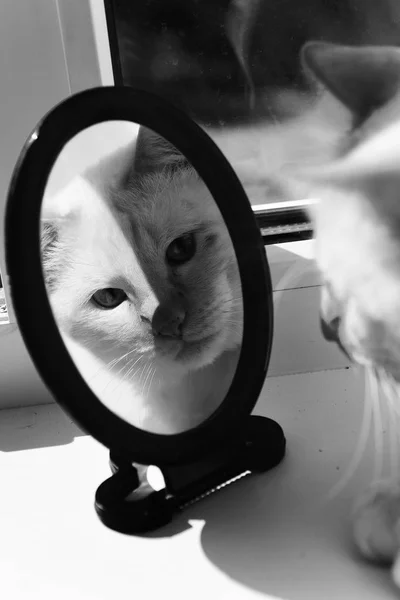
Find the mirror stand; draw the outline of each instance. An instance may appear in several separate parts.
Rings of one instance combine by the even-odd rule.
[[[110,462],[113,475],[98,487],[95,498],[95,508],[98,516],[107,527],[123,533],[142,534],[162,527],[171,521],[174,514],[247,475],[254,473],[262,473],[278,465],[284,456],[286,443],[283,431],[279,424],[269,418],[258,416],[249,416],[247,426],[243,428],[237,441],[233,444],[227,443],[210,455],[206,455],[199,461],[175,466],[161,467],[165,482],[165,488],[156,492],[146,479],[147,466],[135,464],[127,457],[110,451]]]

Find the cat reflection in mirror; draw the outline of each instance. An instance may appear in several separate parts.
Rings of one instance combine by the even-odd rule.
[[[393,47],[346,47],[310,41],[303,49],[303,64],[314,74],[321,85],[345,105],[352,115],[352,126],[337,158],[323,166],[296,173],[299,187],[295,191],[320,200],[310,211],[315,230],[316,259],[324,281],[321,310],[322,327],[326,337],[336,341],[353,361],[364,366],[377,380],[386,395],[394,417],[399,414],[400,366],[400,49]],[[392,563],[394,579],[400,586],[400,479],[374,485],[360,501],[356,509],[354,525],[355,539],[362,553],[371,560]]]
[[[42,258],[46,284],[52,309],[66,345],[85,380],[105,405],[134,425],[156,433],[175,433],[197,425],[214,412],[226,395],[236,369],[242,334],[242,309],[240,280],[234,250],[226,227],[215,202],[197,173],[178,151],[162,138],[141,126],[137,138],[104,158],[74,178],[54,196],[45,198],[42,214]]]

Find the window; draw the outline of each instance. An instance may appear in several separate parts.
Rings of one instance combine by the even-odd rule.
[[[148,0],[141,2],[122,0],[106,0],[105,5],[113,72],[116,85],[133,86],[153,92],[165,98],[183,110],[203,126],[223,151],[241,179],[260,222],[266,244],[312,238],[312,231],[303,207],[307,201],[289,201],[273,176],[287,163],[307,160],[305,144],[310,147],[309,158],[316,153],[309,143],[310,132],[307,121],[309,108],[305,99],[306,82],[302,76],[298,58],[302,42],[308,38],[300,26],[298,38],[291,44],[285,64],[273,65],[270,45],[281,43],[281,34],[270,43],[271,15],[262,2],[214,1]],[[288,8],[280,7],[279,25],[283,23]]]

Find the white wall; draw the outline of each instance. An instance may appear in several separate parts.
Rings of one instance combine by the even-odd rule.
[[[5,201],[12,171],[22,146],[33,128],[43,115],[73,91],[101,84],[94,43],[90,35],[90,15],[88,2],[69,0],[59,2],[52,0],[2,0],[0,11],[0,221],[4,222]],[[52,398],[40,380],[26,350],[14,319],[4,264],[4,231],[2,226],[0,236],[0,265],[4,278],[5,289],[11,324],[0,326],[0,407],[4,407],[51,402]],[[86,47],[80,59],[80,70],[75,68],[75,77],[67,67],[67,58],[73,65],[78,63],[76,40],[74,34],[84,42],[81,51]],[[32,298],[32,315],[34,319],[34,298]]]

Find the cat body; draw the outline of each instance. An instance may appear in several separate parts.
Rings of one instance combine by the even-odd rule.
[[[357,47],[311,42],[302,50],[302,61],[307,76],[315,79],[315,93],[307,109],[294,108],[293,117],[283,122],[254,127],[248,144],[244,143],[250,127],[210,134],[234,165],[245,188],[254,204],[281,200],[318,199],[309,209],[315,232],[315,258],[323,279],[321,306],[323,330],[329,339],[334,339],[353,361],[364,366],[377,377],[382,385],[398,392],[400,381],[400,48],[375,46]],[[370,560],[393,564],[393,577],[400,587],[400,478],[393,481],[373,485],[357,503],[354,514],[354,538],[361,553]],[[292,96],[296,105],[300,98]]]
[[[214,412],[227,393],[236,367],[242,334],[241,293],[240,280],[234,252],[226,226],[210,193],[195,171],[174,148],[150,131],[141,129],[137,138],[123,144],[77,175],[54,194],[47,195],[43,209],[42,250],[44,270],[51,306],[67,347],[87,383],[106,406],[135,425],[159,433],[174,433],[196,425]],[[110,123],[96,126],[105,128],[103,139],[110,139]]]
[[[400,204],[398,200],[398,185],[400,178],[400,49],[365,47],[361,48],[343,47],[316,43],[306,47],[304,53],[305,59],[329,88],[351,111],[353,123],[341,152],[336,159],[319,168],[302,174],[306,190],[321,201],[310,208],[316,234],[316,259],[325,284],[322,301],[322,316],[325,323],[337,330],[338,337],[351,356],[358,362],[385,370],[391,376],[399,378],[400,352],[400,329],[397,313],[400,302],[400,249],[398,225],[400,216]]]
[[[351,117],[351,126],[335,159],[317,168],[299,169],[288,177],[286,190],[295,196],[318,198],[319,202],[311,206],[310,214],[315,230],[315,256],[323,281],[321,304],[321,320],[326,337],[337,342],[353,361],[364,366],[375,376],[397,412],[400,378],[400,49],[393,47],[347,47],[315,42],[307,44],[303,50],[303,64],[347,109]],[[392,481],[373,484],[356,505],[354,516],[354,538],[361,553],[370,560],[393,564],[393,578],[400,586],[400,487],[398,478]]]

